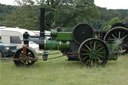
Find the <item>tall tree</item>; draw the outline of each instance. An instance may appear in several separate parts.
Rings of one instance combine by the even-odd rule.
[[[8,26],[16,26],[29,29],[39,29],[39,8],[41,7],[45,7],[46,9],[46,28],[49,29],[53,28],[57,26],[67,27],[71,27],[79,23],[84,22],[88,22],[92,19],[96,19],[98,18],[100,14],[97,8],[94,4],[94,0],[35,0],[16,0],[19,5],[19,7],[10,15],[9,15],[3,23]]]

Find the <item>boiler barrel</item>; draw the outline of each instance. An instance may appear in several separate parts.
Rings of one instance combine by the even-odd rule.
[[[57,50],[66,49],[70,48],[71,45],[69,41],[64,42],[60,41],[52,40],[53,41],[49,40],[44,40],[44,50]]]

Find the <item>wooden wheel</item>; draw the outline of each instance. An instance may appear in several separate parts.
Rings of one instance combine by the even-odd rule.
[[[90,38],[92,39],[88,39],[83,42],[80,46],[78,51],[79,55],[79,58],[82,63],[88,66],[93,66],[95,64],[102,65],[106,64],[109,56],[109,52],[107,47],[105,43],[102,41],[98,39],[96,39]]]

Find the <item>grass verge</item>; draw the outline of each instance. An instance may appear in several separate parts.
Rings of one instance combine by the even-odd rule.
[[[128,83],[128,56],[122,56],[117,59],[119,60],[113,61],[109,61],[106,65],[105,67],[91,67],[91,68],[84,66],[79,62],[69,62],[65,61],[66,57],[61,58],[53,60],[49,60],[45,62],[44,61],[40,61],[36,62],[33,66],[29,67],[16,67],[12,61],[0,62],[0,85],[127,85]]]

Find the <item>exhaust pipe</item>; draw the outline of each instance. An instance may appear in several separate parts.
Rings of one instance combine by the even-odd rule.
[[[43,49],[44,40],[45,34],[44,32],[45,28],[45,8],[40,8],[40,40],[39,49]]]
[[[40,8],[40,37],[44,37],[45,24],[45,8]]]

